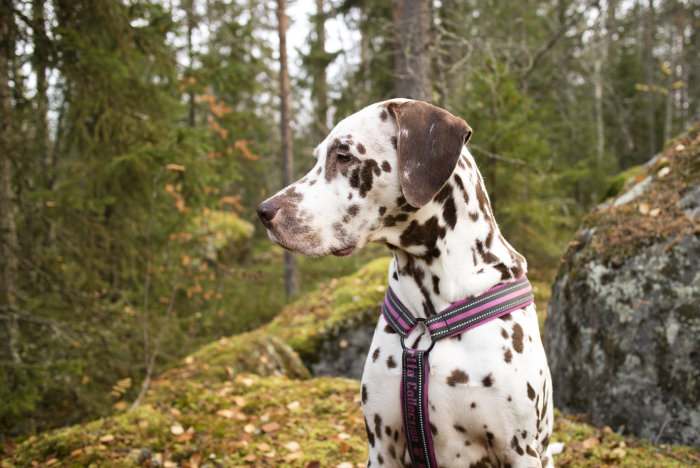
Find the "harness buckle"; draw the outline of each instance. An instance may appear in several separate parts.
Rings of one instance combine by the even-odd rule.
[[[431,342],[427,349],[423,350],[426,354],[430,352],[433,348],[437,340],[433,338],[428,327],[426,318],[420,317],[416,317],[415,320],[417,322],[415,327],[410,331],[411,335],[417,327],[419,322],[421,323],[431,340]],[[413,348],[408,348],[405,344],[405,338],[409,338],[410,334],[405,337],[401,335],[400,339],[401,345],[403,349],[407,351]]]

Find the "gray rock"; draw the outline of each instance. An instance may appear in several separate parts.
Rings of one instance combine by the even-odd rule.
[[[606,262],[602,247],[592,245],[589,227],[577,237],[577,246],[561,269],[553,286],[545,329],[545,341],[554,383],[555,406],[566,412],[585,413],[594,424],[605,425],[654,440],[700,446],[700,267],[700,237],[693,233],[677,238],[671,237],[637,249],[629,256]]]

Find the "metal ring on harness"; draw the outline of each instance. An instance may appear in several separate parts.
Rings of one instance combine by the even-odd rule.
[[[424,351],[426,355],[433,349],[437,340],[433,338],[428,327],[426,323],[427,322],[426,318],[420,317],[415,317],[415,321],[419,323],[423,323],[423,325],[428,333],[428,335],[431,339],[431,343],[428,348]],[[409,334],[405,337],[401,334],[400,339],[401,345],[404,350],[414,349],[412,348],[407,348],[405,344],[405,338],[408,338]]]

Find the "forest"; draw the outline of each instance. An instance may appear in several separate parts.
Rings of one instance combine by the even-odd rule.
[[[550,284],[567,246],[586,214],[620,189],[621,175],[648,161],[700,118],[700,3],[686,0],[485,0],[334,0],[261,2],[249,0],[0,0],[0,441],[89,420],[137,405],[154,378],[205,344],[265,325],[297,294],[314,290],[320,283],[352,273],[381,252],[380,248],[346,259],[298,259],[298,290],[284,290],[285,268],[281,250],[272,245],[254,213],[258,203],[313,167],[312,150],[339,120],[372,103],[399,96],[429,101],[465,119],[475,131],[468,146],[478,163],[503,235],[527,258],[533,279]]]

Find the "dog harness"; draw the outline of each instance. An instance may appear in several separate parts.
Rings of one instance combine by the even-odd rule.
[[[419,468],[437,468],[429,423],[428,400],[429,353],[440,339],[457,335],[494,319],[531,304],[534,299],[532,288],[526,277],[523,276],[515,282],[499,285],[475,298],[457,302],[433,317],[427,318],[417,317],[401,303],[392,290],[388,287],[382,307],[382,313],[389,324],[400,336],[403,350],[402,359],[402,375],[400,397],[403,422],[403,429],[409,453],[414,467]],[[425,351],[406,347],[405,340],[421,322],[431,338],[431,343]]]

